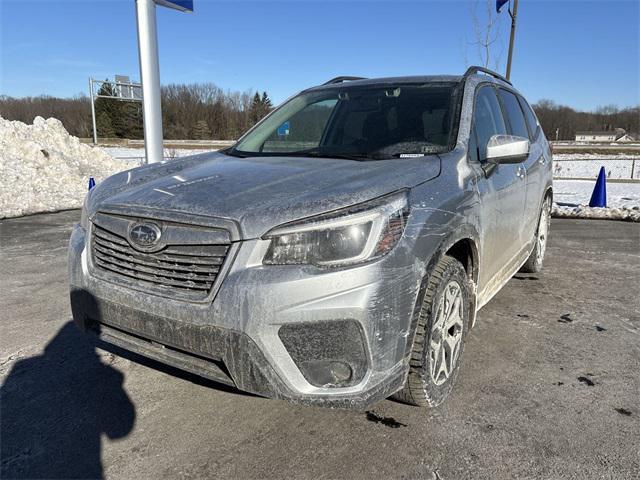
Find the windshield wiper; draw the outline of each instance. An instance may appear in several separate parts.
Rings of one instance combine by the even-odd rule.
[[[240,158],[255,157],[304,157],[336,159],[355,160],[361,161],[364,160],[383,160],[393,158],[390,156],[384,156],[359,153],[341,153],[323,152],[316,148],[311,149],[289,152],[270,152],[267,154],[260,152],[253,152],[250,154],[247,152],[243,152],[236,150],[228,150],[224,152],[225,154]]]
[[[304,155],[316,158],[330,158],[352,160],[370,160],[374,158],[366,154],[360,154],[356,153],[352,154],[332,153],[309,152]]]
[[[221,152],[227,155],[239,158],[247,158],[249,155],[241,153],[238,151],[232,148],[226,150]]]

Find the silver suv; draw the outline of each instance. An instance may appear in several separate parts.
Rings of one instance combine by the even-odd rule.
[[[327,406],[362,407],[392,395],[414,405],[436,406],[449,394],[459,371],[465,340],[478,312],[517,271],[540,271],[545,251],[552,194],[551,149],[530,106],[509,82],[494,72],[474,66],[463,75],[372,79],[341,77],[293,96],[226,150],[150,165],[113,175],[91,191],[70,240],[69,265],[73,317],[80,327],[109,343],[214,380],[264,396]]]

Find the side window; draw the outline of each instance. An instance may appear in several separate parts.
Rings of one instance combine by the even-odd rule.
[[[507,131],[500,106],[494,88],[489,86],[480,87],[476,95],[474,110],[474,126],[476,133],[476,138],[480,160],[486,159],[486,150],[489,139],[494,135],[505,135]]]
[[[532,141],[536,138],[538,129],[538,121],[532,109],[528,103],[522,97],[518,97],[526,118],[529,129],[530,134],[530,138]]]
[[[525,138],[529,138],[529,131],[521,108],[517,97],[512,93],[506,90],[500,89],[499,92],[501,99],[510,127],[510,134],[513,135]]]

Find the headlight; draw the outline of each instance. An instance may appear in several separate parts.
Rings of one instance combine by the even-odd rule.
[[[265,238],[272,240],[262,263],[279,265],[292,264],[312,264],[320,266],[340,266],[368,261],[385,255],[394,247],[403,234],[408,214],[407,192],[402,192],[344,210],[282,226],[268,233]]]

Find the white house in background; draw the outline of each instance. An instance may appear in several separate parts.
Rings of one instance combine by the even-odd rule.
[[[576,142],[615,142],[616,140],[624,135],[624,131],[621,132],[617,131],[602,131],[598,132],[594,131],[595,132],[576,132],[575,139]]]
[[[624,134],[624,135],[617,139],[616,142],[621,143],[632,143],[637,142],[636,138],[635,137],[628,134]]]

